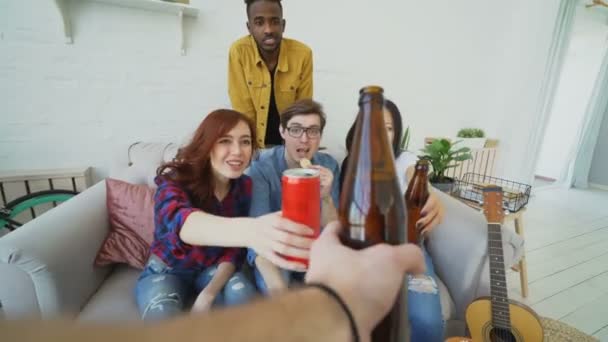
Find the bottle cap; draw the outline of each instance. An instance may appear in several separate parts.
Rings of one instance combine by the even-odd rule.
[[[418,166],[425,167],[429,167],[430,163],[428,159],[422,158],[423,159],[419,159],[416,163],[417,168]]]
[[[360,94],[367,93],[383,93],[383,88],[379,86],[374,85],[370,85],[362,88],[361,87]]]

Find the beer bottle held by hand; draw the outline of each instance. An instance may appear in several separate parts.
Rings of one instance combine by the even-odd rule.
[[[407,209],[407,236],[408,242],[413,244],[422,245],[424,237],[420,235],[420,227],[417,227],[417,223],[421,216],[421,212],[429,196],[428,182],[429,160],[422,159],[417,161],[414,174],[409,184],[404,197]]]
[[[360,91],[359,112],[355,125],[355,129],[338,211],[340,221],[343,227],[340,238],[345,245],[355,249],[360,249],[380,243],[396,245],[406,243],[405,224],[405,208],[396,173],[393,152],[385,129],[383,88],[369,85]],[[372,332],[372,342],[397,342],[409,341],[409,323],[407,309],[407,282],[406,278],[392,309]],[[369,277],[382,277],[382,274],[370,274]]]

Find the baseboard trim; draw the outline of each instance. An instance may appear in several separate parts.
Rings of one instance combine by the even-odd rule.
[[[604,190],[608,191],[608,185],[604,185],[595,183],[589,183],[589,186],[592,188],[603,190]]]

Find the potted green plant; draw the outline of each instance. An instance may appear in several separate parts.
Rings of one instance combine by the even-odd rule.
[[[420,150],[424,154],[420,157],[429,160],[432,167],[432,171],[429,175],[429,180],[433,186],[444,192],[450,192],[454,183],[454,179],[446,176],[446,171],[457,166],[459,162],[472,159],[469,147],[454,147],[461,142],[459,141],[452,143],[447,139],[443,138],[433,140],[431,143],[426,145],[424,149]]]
[[[461,146],[468,147],[471,149],[479,149],[484,148],[486,142],[485,133],[482,129],[476,128],[463,128],[458,131],[457,136],[462,142]]]

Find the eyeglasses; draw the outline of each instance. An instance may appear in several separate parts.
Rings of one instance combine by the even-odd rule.
[[[308,138],[310,139],[314,139],[319,138],[321,134],[321,129],[318,127],[314,127],[316,126],[306,128],[299,126],[292,126],[286,128],[290,136],[294,138],[300,138],[304,132],[305,132]]]

